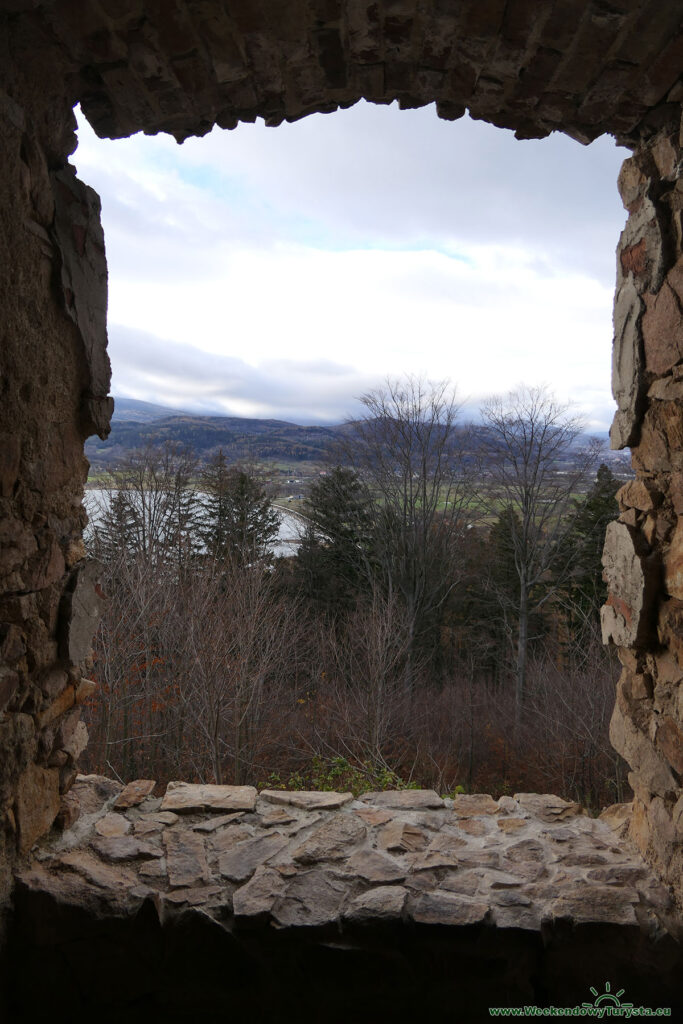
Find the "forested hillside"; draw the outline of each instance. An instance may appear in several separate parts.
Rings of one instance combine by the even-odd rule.
[[[94,472],[101,471],[132,452],[149,446],[170,443],[188,447],[202,458],[221,449],[230,460],[305,462],[324,462],[330,445],[337,437],[341,428],[297,425],[283,421],[220,416],[208,416],[174,412],[157,406],[123,400],[121,414],[115,415],[109,438],[105,441],[93,436],[86,443],[85,450]],[[155,415],[154,409],[160,410],[161,415]]]
[[[99,475],[136,451],[169,443],[190,449],[203,461],[221,450],[230,461],[240,460],[255,463],[321,464],[343,457],[346,437],[358,428],[353,422],[330,426],[300,425],[278,420],[206,415],[183,412],[152,404],[128,399],[117,399],[110,437],[105,442],[95,436],[86,440],[85,451],[91,465],[91,476]],[[485,448],[489,428],[485,422],[473,427],[460,423],[453,428],[459,434],[461,446],[468,449],[471,460]],[[622,452],[611,452],[604,442],[602,456],[617,474],[631,475],[628,459]],[[574,460],[574,449],[570,449],[563,454],[565,466],[557,464],[556,469],[569,468]],[[578,438],[579,448],[586,438]]]

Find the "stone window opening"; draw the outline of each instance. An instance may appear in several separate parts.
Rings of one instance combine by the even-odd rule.
[[[613,388],[617,409],[612,435],[614,446],[630,448],[637,478],[620,493],[621,516],[607,536],[604,564],[611,592],[603,616],[604,636],[618,646],[623,669],[617,692],[611,740],[631,766],[635,797],[628,824],[629,836],[674,899],[668,925],[675,934],[680,913],[683,724],[679,689],[683,680],[681,552],[682,537],[681,322],[681,79],[679,11],[648,0],[606,8],[592,1],[570,11],[542,3],[434,5],[425,3],[295,4],[285,11],[250,2],[238,5],[175,3],[161,13],[151,1],[81,5],[8,2],[0,15],[0,124],[1,294],[4,308],[0,353],[0,702],[1,892],[10,893],[13,870],[65,809],[77,773],[78,709],[88,690],[83,664],[97,614],[97,581],[85,560],[82,539],[83,442],[91,433],[106,435],[111,414],[106,336],[106,271],[97,197],[67,166],[74,147],[72,107],[78,100],[98,133],[112,137],[169,129],[178,139],[262,115],[270,124],[366,99],[379,102],[398,98],[403,107],[436,100],[439,116],[455,120],[466,110],[526,137],[542,137],[557,128],[584,142],[608,131],[634,151],[619,175],[620,194],[629,216],[619,244],[614,319]],[[325,878],[312,902],[322,909],[336,887]],[[587,928],[581,948],[587,960],[601,947]],[[433,922],[434,906],[427,899],[417,912]],[[189,918],[175,935],[198,934]],[[25,884],[16,891],[18,906],[29,891]],[[143,917],[154,935],[160,922]]]

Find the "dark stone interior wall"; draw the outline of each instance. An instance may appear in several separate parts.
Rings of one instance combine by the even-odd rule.
[[[98,599],[81,536],[86,517],[81,504],[87,469],[82,442],[94,429],[107,430],[109,367],[105,349],[106,269],[97,195],[77,182],[66,161],[76,144],[72,103],[59,74],[44,61],[30,69],[30,77],[22,81],[22,67],[8,77],[7,36],[0,31],[0,366],[0,909],[8,892],[12,865],[48,829],[60,812],[60,802],[76,775],[75,762],[88,737],[77,706],[92,689],[85,679]]]
[[[614,993],[625,987],[624,999],[638,1006],[671,1008],[671,1020],[678,1020],[683,1009],[680,948],[673,939],[649,940],[636,927],[556,921],[544,935],[523,929],[470,926],[409,925],[380,919],[340,931],[337,927],[259,928],[252,925],[232,931],[222,927],[207,914],[187,910],[160,921],[152,902],[145,903],[136,917],[98,919],[87,911],[54,901],[47,893],[32,901],[20,888],[17,899],[19,927],[12,946],[12,992],[17,1000],[9,1005],[7,1024],[67,1020],[74,1024],[149,1024],[222,1024],[235,1021],[265,1024],[299,1021],[303,1024],[413,1024],[418,1021],[470,1024],[491,1021],[490,1006],[578,1006],[593,998],[591,986],[602,994],[609,979]],[[41,987],[33,984],[36,958],[40,957]]]

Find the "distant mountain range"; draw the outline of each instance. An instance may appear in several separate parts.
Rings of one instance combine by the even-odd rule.
[[[171,442],[192,448],[201,459],[221,449],[229,459],[252,459],[256,461],[319,462],[324,460],[330,445],[344,427],[302,426],[284,421],[223,416],[207,416],[125,398],[116,398],[110,436],[105,442],[94,436],[86,442],[85,451],[93,469],[102,469],[139,448]]]
[[[94,471],[102,471],[117,461],[125,458],[134,450],[170,442],[189,447],[203,460],[222,449],[229,461],[241,459],[274,463],[321,463],[327,460],[330,447],[344,433],[353,427],[347,424],[332,426],[305,426],[280,420],[204,415],[126,398],[117,398],[110,436],[105,442],[94,436],[86,442],[85,451]],[[603,457],[616,471],[630,476],[630,461],[626,452],[610,452],[605,444]],[[479,425],[477,431],[487,429]]]

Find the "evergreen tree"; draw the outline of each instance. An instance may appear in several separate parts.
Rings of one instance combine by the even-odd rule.
[[[364,415],[350,424],[339,442],[348,463],[359,472],[374,500],[372,562],[374,578],[389,604],[398,599],[405,614],[405,626],[410,640],[406,664],[406,690],[411,689],[414,664],[437,658],[446,608],[463,579],[461,549],[464,534],[472,520],[470,482],[466,464],[467,432],[457,426],[459,407],[449,381],[434,382],[410,375],[400,380],[388,379],[383,386],[360,397]]]
[[[212,559],[221,559],[226,557],[230,516],[230,468],[221,448],[216,455],[206,465],[200,478],[202,518],[201,536],[208,554]]]
[[[370,498],[358,474],[351,469],[338,466],[311,485],[305,506],[306,514],[329,545],[335,549],[337,560],[347,562],[352,570],[356,570],[363,561],[371,533],[373,520]]]
[[[485,671],[488,677],[500,683],[514,666],[517,633],[518,597],[519,584],[515,563],[515,534],[520,528],[520,518],[512,507],[507,505],[487,530],[473,530],[463,551],[465,574],[464,585],[453,603],[453,620],[461,658],[465,647],[470,662]],[[533,636],[538,633],[538,621],[534,616]]]
[[[511,506],[507,505],[489,529],[487,560],[484,582],[486,612],[489,618],[489,627],[492,643],[502,664],[508,663],[514,650],[517,633],[518,597],[519,585],[515,562],[515,537],[521,529],[520,517]]]
[[[334,612],[352,606],[357,595],[368,583],[373,516],[371,502],[359,476],[352,470],[338,466],[311,485],[305,507],[305,511],[309,524],[300,545],[297,558],[297,574],[303,593],[327,611]]]
[[[135,510],[131,503],[125,490],[115,490],[110,492],[105,492],[107,499],[98,507],[93,530],[97,555],[103,562],[110,563],[123,554],[133,557],[136,546],[136,519]]]
[[[243,565],[262,560],[268,556],[268,546],[278,533],[279,517],[264,489],[254,474],[244,467],[237,465],[229,466],[221,450],[209,463],[201,477],[203,521],[202,537],[209,555],[216,560],[234,559]]]
[[[489,600],[493,597],[492,618],[492,633],[498,641],[501,658],[508,656],[513,661],[519,625],[519,576],[515,559],[520,546],[519,536],[522,529],[522,522],[519,515],[512,506],[506,506],[490,529],[489,536],[489,560],[485,585]],[[529,592],[528,641],[530,648],[546,634],[546,624],[542,612],[545,596],[548,590],[547,581],[542,578],[537,580]]]
[[[201,550],[201,539],[199,535],[200,523],[200,511],[199,496],[190,481],[194,466],[180,465],[175,467],[172,478],[172,484],[168,496],[168,506],[166,546],[169,554],[179,569],[187,569]]]

